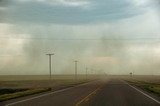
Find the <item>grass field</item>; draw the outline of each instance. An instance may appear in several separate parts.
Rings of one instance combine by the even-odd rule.
[[[49,76],[47,75],[0,75],[0,81],[20,81],[35,80],[49,80]],[[75,75],[52,75],[52,79],[54,80],[58,80],[69,79],[67,80],[71,79],[69,80],[75,80]],[[105,76],[106,75],[89,75],[87,76],[89,79],[93,79]],[[86,75],[78,75],[77,78],[80,79],[86,79]]]

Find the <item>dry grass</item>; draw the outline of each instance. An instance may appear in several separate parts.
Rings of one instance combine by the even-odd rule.
[[[159,83],[155,83],[140,81],[128,81],[130,84],[135,85],[140,88],[147,91],[155,94],[159,96],[160,96],[160,84]]]
[[[5,101],[11,99],[25,96],[39,93],[51,90],[50,88],[38,88],[36,89],[29,89],[24,91],[20,91],[13,93],[6,94],[0,95],[0,102],[3,101]]]

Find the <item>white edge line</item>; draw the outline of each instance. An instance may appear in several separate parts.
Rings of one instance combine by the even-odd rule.
[[[35,99],[49,95],[60,92],[73,88],[74,87],[69,87],[71,88],[68,88],[56,91],[49,93],[44,94],[34,97],[22,100],[16,102],[10,103],[4,106],[10,106],[20,103],[31,100]]]
[[[79,85],[67,88],[55,91],[48,93],[37,96],[26,99],[15,102],[4,105],[6,106],[10,106],[20,103],[28,101],[39,98],[49,95],[61,92],[74,88],[85,85],[92,82],[93,81],[85,83]]]
[[[127,84],[127,85],[131,87],[137,91],[141,93],[152,100],[159,104],[160,104],[160,101],[159,101],[145,93],[133,86],[122,80],[123,82]]]

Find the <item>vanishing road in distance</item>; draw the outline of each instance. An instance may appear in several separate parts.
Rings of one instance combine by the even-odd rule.
[[[79,85],[78,86],[65,89],[44,94],[36,96],[28,97],[24,99],[21,99],[15,100],[11,102],[6,102],[3,104],[0,105],[13,106],[160,106],[159,98],[156,98],[156,99],[152,96],[151,96],[144,91],[140,90],[137,88],[128,84],[128,83],[122,80],[115,79],[109,80],[110,79],[105,79],[103,80],[98,80],[83,84]]]

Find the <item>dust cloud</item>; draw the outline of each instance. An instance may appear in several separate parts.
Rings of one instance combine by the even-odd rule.
[[[80,5],[76,7],[69,5],[64,6],[57,1],[55,5],[49,5],[38,1],[30,2],[32,1],[15,0],[11,2],[8,0],[0,0],[0,59],[0,75],[44,75],[48,74],[48,58],[47,53],[55,53],[52,57],[52,74],[74,74],[74,61],[78,60],[78,74],[85,74],[86,68],[88,68],[88,73],[93,74],[100,74],[127,75],[131,72],[136,75],[159,75],[160,61],[160,35],[159,0],[156,0],[148,2],[132,3],[127,0],[119,1],[121,5],[112,3],[113,6],[114,14],[112,14],[112,8],[109,7],[110,10],[97,1],[96,5],[93,5],[96,1],[89,3],[84,7]],[[53,11],[57,9],[60,12]],[[73,15],[75,12],[78,16]],[[67,13],[72,16],[69,17]]]

